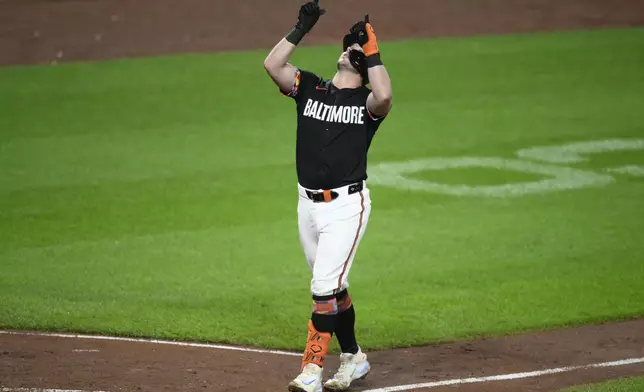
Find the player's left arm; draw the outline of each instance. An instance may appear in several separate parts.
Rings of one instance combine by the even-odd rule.
[[[385,116],[390,110],[393,104],[392,101],[392,92],[391,81],[387,71],[384,65],[377,65],[368,69],[370,84],[371,82],[372,90],[367,99],[367,109],[374,115],[380,117]]]
[[[368,40],[363,46],[367,63],[369,80],[372,90],[367,99],[367,107],[370,113],[379,117],[385,116],[390,110],[392,106],[392,88],[390,76],[381,60],[376,35],[367,15],[365,18],[365,24]]]

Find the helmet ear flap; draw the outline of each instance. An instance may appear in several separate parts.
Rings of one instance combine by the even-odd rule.
[[[348,47],[352,45],[351,40],[352,40],[351,33],[347,34],[346,34],[343,39],[343,44],[342,51],[345,51]]]
[[[343,42],[343,46],[342,51],[344,51],[349,47],[354,44],[358,42],[358,39],[357,34],[350,32],[344,36]]]

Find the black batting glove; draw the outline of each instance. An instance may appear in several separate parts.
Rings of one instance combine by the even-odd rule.
[[[298,21],[286,38],[290,42],[296,45],[301,41],[305,34],[309,33],[318,21],[321,15],[322,15],[327,11],[319,7],[319,0],[313,0],[301,6],[299,12]]]
[[[309,33],[322,15],[327,11],[319,8],[319,0],[315,0],[305,4],[301,6],[298,21],[295,27],[301,28],[305,33]]]
[[[351,27],[350,32],[352,34],[357,38],[357,42],[361,47],[365,45],[368,41],[366,22],[363,20],[356,23]]]

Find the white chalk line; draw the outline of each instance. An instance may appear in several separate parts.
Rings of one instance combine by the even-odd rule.
[[[302,356],[302,353],[298,353],[276,350],[270,350],[250,348],[223,345],[200,343],[174,341],[154,339],[132,338],[111,336],[72,334],[30,332],[10,331],[0,330],[0,334],[30,336],[53,337],[80,339],[118,341],[148,343],[170,345],[189,347],[207,348],[225,350],[248,352],[270,354],[290,356]]]
[[[425,389],[453,385],[522,379],[566,372],[596,368],[613,367],[644,363],[644,357],[586,365],[582,365],[548,369],[536,371],[506,374],[491,376],[456,379],[425,383],[396,386],[366,390],[362,392],[387,392],[406,391],[421,388]],[[94,335],[26,332],[5,331],[0,329],[0,334],[52,337],[84,339],[89,339],[161,344],[205,348],[209,348],[238,351],[264,353],[292,356],[300,356],[302,354],[276,350],[267,350],[201,343],[182,342],[153,339],[134,338]],[[44,389],[32,388],[2,388],[0,392],[90,392],[82,390]],[[105,391],[93,391],[97,392],[107,392]]]
[[[482,383],[482,382],[497,381],[514,380],[535,377],[579,370],[585,370],[595,368],[600,368],[621,366],[635,364],[644,363],[644,357],[586,365],[572,366],[548,369],[537,371],[489,376],[447,380],[443,381],[389,387],[366,390],[362,392],[386,392],[405,391],[422,388],[431,388],[461,384]]]
[[[2,388],[0,391],[5,392],[90,392],[90,391],[80,390],[55,389],[29,388]],[[92,391],[93,392],[108,392],[106,391]]]

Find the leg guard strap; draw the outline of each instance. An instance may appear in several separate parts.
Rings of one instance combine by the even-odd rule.
[[[313,296],[313,306],[312,313],[324,315],[334,315],[338,313],[338,304],[336,298],[332,296],[328,297],[321,297]]]
[[[352,305],[351,297],[350,296],[347,290],[346,289],[336,295],[337,307],[338,314],[343,313],[349,309]]]

